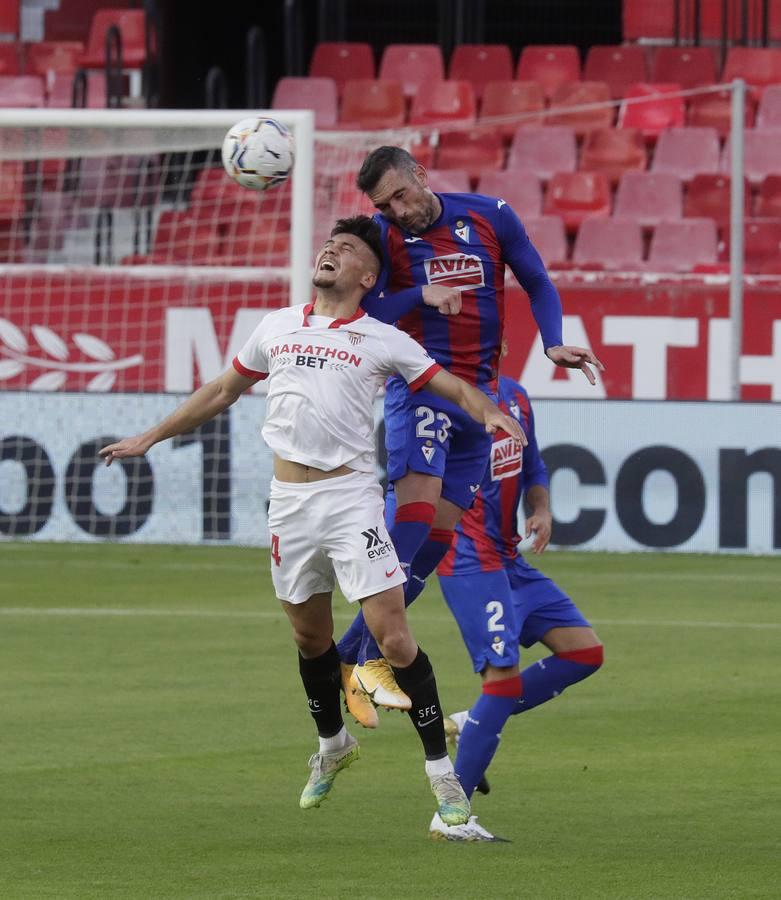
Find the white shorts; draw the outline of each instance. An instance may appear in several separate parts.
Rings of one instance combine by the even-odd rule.
[[[271,572],[277,598],[293,603],[302,603],[314,594],[332,592],[336,580],[348,601],[355,602],[407,581],[384,523],[384,503],[381,488],[373,473],[354,472],[346,475],[309,483],[289,483],[272,479],[268,520],[271,537]]]

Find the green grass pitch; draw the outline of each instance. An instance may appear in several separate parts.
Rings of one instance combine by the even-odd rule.
[[[267,551],[228,547],[68,546],[5,543],[0,552],[0,898],[416,898],[622,898],[768,898],[781,896],[781,677],[781,560],[764,558],[548,553],[541,564],[576,599],[606,644],[606,664],[599,674],[537,710],[510,720],[490,773],[494,791],[474,804],[483,824],[514,843],[473,845],[437,844],[426,839],[433,807],[415,735],[405,715],[384,713],[376,733],[352,729],[362,742],[362,759],[340,778],[323,808],[303,812],[296,806],[316,741],[301,689],[289,629],[271,591]],[[479,687],[435,583],[412,609],[412,629],[433,660],[446,712],[468,707]],[[348,623],[347,603],[335,602],[337,631]]]

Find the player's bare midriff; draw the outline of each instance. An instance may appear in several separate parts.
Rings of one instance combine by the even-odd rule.
[[[279,482],[304,483],[319,481],[350,474],[356,470],[344,465],[329,471],[291,461],[286,460],[274,455],[274,476]]]

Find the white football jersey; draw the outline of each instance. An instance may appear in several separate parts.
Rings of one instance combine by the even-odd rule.
[[[329,471],[345,465],[358,471],[373,472],[375,464],[374,423],[374,399],[387,377],[395,372],[401,375],[414,391],[427,383],[441,368],[418,343],[403,332],[368,316],[361,308],[352,319],[336,319],[312,314],[313,304],[285,308],[266,315],[235,358],[232,365],[242,375],[258,379],[269,378],[266,418],[261,434],[270,448],[281,458]]]

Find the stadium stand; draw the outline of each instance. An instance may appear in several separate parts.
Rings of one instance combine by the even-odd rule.
[[[571,45],[538,45],[524,47],[520,56],[516,72],[516,79],[520,81],[534,81],[541,85],[546,99],[550,99],[558,88],[563,84],[580,80],[581,74],[580,58],[577,48]]]
[[[395,81],[357,79],[345,82],[339,124],[344,127],[372,130],[398,127],[404,124],[406,113],[404,98],[401,84]]]
[[[546,265],[552,268],[567,266],[567,239],[563,221],[557,216],[543,216],[525,220],[524,225],[528,235]]]
[[[351,79],[376,79],[376,69],[371,46],[367,43],[357,42],[321,42],[315,47],[309,67],[309,77],[330,78],[335,81],[339,95],[343,93],[346,82]]]
[[[781,173],[781,130],[753,130],[745,130],[744,137],[744,172],[753,185],[758,185],[764,177],[770,174]],[[731,162],[731,138],[728,137],[723,148],[721,160],[721,171],[729,173]]]
[[[595,45],[590,48],[587,54],[582,76],[585,81],[606,82],[614,99],[622,98],[629,86],[635,83],[647,82],[649,78],[645,49],[638,45],[615,46],[611,45]]]
[[[651,80],[656,83],[679,83],[684,90],[717,83],[716,55],[711,47],[672,47],[662,46],[656,48],[653,56]]]
[[[561,217],[567,230],[574,233],[587,218],[609,216],[611,207],[611,195],[608,181],[604,174],[597,172],[556,172],[550,180],[546,192],[543,210],[545,215],[557,215]]]
[[[479,119],[489,119],[499,117],[523,117],[521,121],[510,121],[497,127],[506,142],[510,142],[518,127],[540,127],[543,123],[543,117],[534,113],[545,110],[545,98],[541,85],[532,81],[492,81],[485,84]]]
[[[436,160],[438,169],[463,169],[467,171],[471,179],[476,180],[484,170],[499,169],[503,167],[505,154],[501,138],[497,131],[477,128],[467,131],[457,131],[447,132],[441,135]]]
[[[730,218],[731,198],[731,179],[729,175],[719,174],[702,174],[694,176],[687,189],[684,204],[684,216],[697,218],[706,217],[712,219],[720,230],[728,227]],[[751,189],[748,179],[745,179],[744,200],[744,215],[750,215],[751,209]]]
[[[676,175],[650,172],[627,172],[620,180],[616,194],[614,212],[616,218],[635,221],[645,228],[654,227],[663,221],[680,219],[682,214],[683,194],[681,181]]]
[[[503,44],[486,45],[482,44],[460,44],[455,47],[451,56],[448,69],[448,79],[469,81],[472,85],[478,102],[482,99],[485,87],[490,82],[511,81],[513,76],[513,62],[510,48]]]
[[[426,81],[420,85],[412,99],[409,120],[410,125],[420,125],[450,122],[474,123],[476,116],[476,105],[474,91],[469,81]]]
[[[767,86],[781,82],[781,49],[773,48],[743,47],[731,47],[728,52],[721,80],[726,83],[740,77],[751,87],[757,100],[761,98],[762,92]]]
[[[724,138],[729,134],[731,127],[731,96],[728,90],[696,95],[688,99],[687,125],[694,127],[712,127],[716,129],[720,137]],[[756,101],[750,92],[745,93],[745,128],[753,128],[756,111]]]
[[[698,173],[714,173],[719,171],[720,147],[717,130],[710,128],[688,127],[667,129],[660,134],[654,153],[651,170],[655,172],[675,174],[685,181],[689,181]]]
[[[758,274],[764,271],[778,272],[781,255],[781,219],[758,219],[746,219],[744,226],[744,262],[745,272],[751,274]],[[730,237],[728,229],[723,236],[723,240],[720,250],[720,259],[728,262],[730,253]]]
[[[756,200],[754,211],[754,215],[758,218],[774,218],[781,219],[781,174],[767,175],[761,183],[759,189]]]
[[[421,85],[446,79],[444,61],[441,48],[434,44],[388,44],[383,53],[379,70],[379,79],[399,81],[402,85],[404,95],[409,101],[416,94]]]
[[[656,226],[651,240],[647,268],[657,271],[672,272],[691,272],[698,266],[712,266],[717,263],[718,239],[716,224],[711,218],[692,218],[676,221],[662,221]]]
[[[685,106],[683,98],[676,93],[680,91],[680,85],[673,83],[639,83],[630,86],[625,95],[625,100],[639,100],[643,98],[653,98],[642,102],[624,103],[620,107],[618,119],[618,127],[631,127],[640,129],[647,141],[653,142],[664,129],[671,127],[683,127],[685,118]]]
[[[79,67],[79,60],[84,51],[84,43],[77,41],[43,41],[26,46],[26,73],[39,75],[45,78],[49,87],[55,77],[61,75],[68,75],[72,77]]]
[[[603,172],[614,186],[626,171],[645,170],[647,165],[647,150],[640,129],[623,128],[625,129],[609,128],[591,131],[585,138],[581,152],[580,169]]]
[[[45,103],[44,83],[42,77],[35,75],[18,75],[14,76],[0,76],[0,107],[11,108],[31,108],[43,107]]]
[[[85,50],[79,61],[80,66],[87,69],[103,70],[106,63],[106,34],[113,26],[119,31],[121,51],[122,71],[130,74],[129,97],[138,98],[141,94],[141,71],[147,60],[146,14],[142,9],[130,9],[112,8],[98,10],[93,17]]]
[[[514,209],[523,220],[539,218],[542,214],[543,193],[541,181],[534,172],[518,171],[509,172],[501,171],[489,171],[482,174],[476,189],[481,193],[503,199]]]
[[[20,58],[20,49],[17,43],[14,42],[10,43],[0,43],[0,75],[5,76],[12,76],[22,74],[22,62]]]
[[[585,220],[578,231],[573,250],[573,262],[580,267],[589,268],[602,268],[610,270],[633,270],[641,267],[643,259],[643,238],[641,228],[637,222],[614,219],[589,218]]]
[[[574,172],[577,166],[577,146],[574,131],[570,128],[563,126],[546,126],[541,128],[519,128],[516,132],[511,145],[507,162],[507,169],[518,169],[536,172],[542,180],[547,181],[556,172]]]
[[[469,175],[465,170],[448,169],[446,170],[428,169],[428,181],[429,185],[434,191],[446,193],[468,193],[471,189]]]
[[[322,129],[335,128],[338,120],[338,103],[336,82],[332,78],[322,77],[285,77],[278,81],[274,91],[271,106],[275,109],[312,109],[315,114],[315,127]]]
[[[580,138],[591,131],[611,127],[614,120],[614,108],[608,105],[601,106],[597,104],[607,104],[611,99],[610,88],[604,81],[581,81],[560,85],[554,92],[549,106],[552,113],[547,120],[551,125],[570,126]],[[574,107],[584,107],[576,111],[564,112],[554,112],[558,109],[565,110]]]
[[[758,130],[765,129],[777,129],[781,128],[781,84],[775,84],[767,87],[764,92],[759,104],[756,119],[756,127]]]

